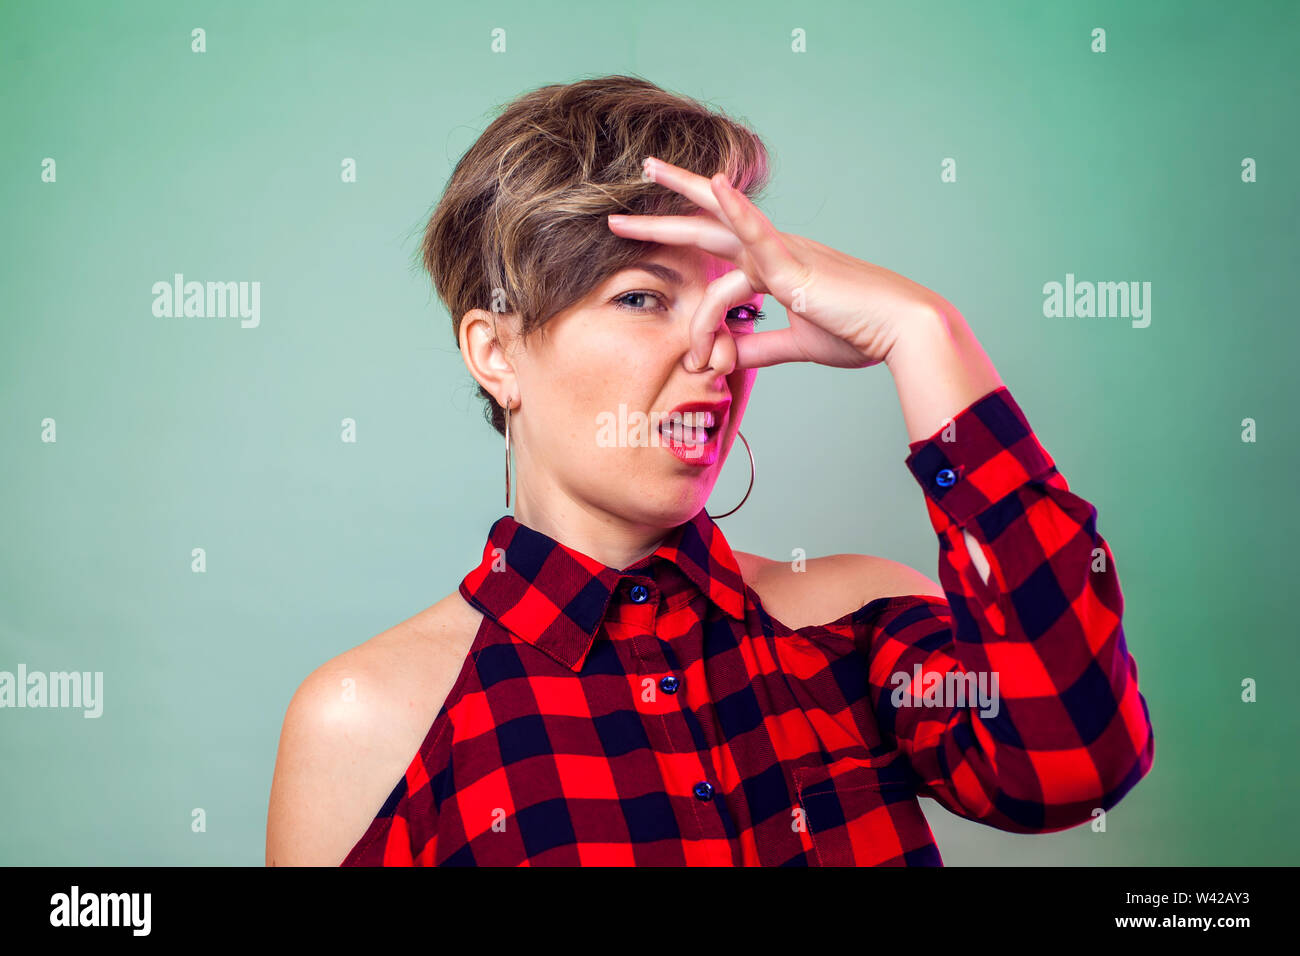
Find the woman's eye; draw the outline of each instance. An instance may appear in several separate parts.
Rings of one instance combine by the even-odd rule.
[[[646,291],[636,291],[623,294],[615,298],[614,302],[620,310],[642,313],[652,310],[644,306],[628,304],[625,300],[651,298],[662,303],[662,297],[657,293]],[[727,321],[738,322],[746,322],[763,320],[766,312],[751,305],[743,305],[730,310]],[[736,316],[731,313],[749,313]]]
[[[754,321],[761,321],[765,316],[765,312],[750,305],[737,306],[732,312],[739,311],[749,312],[749,316],[742,316],[734,320],[743,322]]]
[[[614,300],[622,310],[642,313],[651,310],[645,307],[624,304],[624,300],[631,298],[641,298],[643,299],[647,297],[662,301],[660,296],[653,292],[641,291],[629,292],[619,296]]]

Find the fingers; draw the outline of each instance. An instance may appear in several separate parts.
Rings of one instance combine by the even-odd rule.
[[[609,226],[617,235],[673,245],[693,245],[734,263],[740,264],[741,254],[748,254],[753,264],[751,269],[783,305],[791,300],[794,289],[807,283],[807,269],[794,255],[775,226],[742,192],[734,188],[720,172],[710,179],[649,156],[644,167],[648,179],[680,193],[716,218],[697,216],[630,216],[610,217]]]
[[[790,328],[779,329],[734,336],[733,339],[737,353],[734,370],[750,368],[761,368],[794,361],[809,361],[798,348]]]
[[[709,365],[721,368],[722,355],[714,362],[716,332],[731,306],[759,292],[773,294],[783,304],[789,303],[794,289],[806,281],[804,265],[795,257],[774,225],[743,193],[733,187],[722,172],[709,179],[649,156],[643,165],[645,177],[686,197],[712,216],[609,216],[608,227],[620,236],[668,245],[692,245],[738,266],[747,255],[751,263],[727,273],[710,283],[690,322],[688,368],[695,372]],[[807,361],[789,328],[727,337],[736,344],[735,368],[759,368],[791,361]],[[746,272],[754,272],[758,278],[751,281]]]
[[[793,255],[779,232],[765,215],[741,192],[733,187],[722,174],[717,174],[710,182],[733,232],[755,264],[759,273],[769,288],[783,303],[789,301],[792,290],[803,282],[804,267]]]
[[[727,312],[736,303],[751,297],[757,292],[742,269],[734,269],[720,276],[709,283],[689,323],[690,353],[687,366],[691,371],[697,371],[710,364],[719,367],[718,363],[711,362],[716,330],[725,321]]]
[[[643,177],[648,180],[665,186],[683,195],[702,208],[721,218],[725,218],[722,209],[714,195],[709,179],[653,157],[647,157],[643,163]]]
[[[609,216],[609,228],[622,237],[672,245],[692,245],[731,262],[736,262],[743,248],[740,239],[720,222],[700,216],[662,216],[639,215],[635,216]]]

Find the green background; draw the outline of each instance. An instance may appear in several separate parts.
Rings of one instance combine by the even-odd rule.
[[[1074,491],[1094,504],[1123,582],[1126,637],[1154,723],[1155,767],[1109,816],[1107,830],[1019,836],[968,822],[923,799],[946,864],[1297,864],[1297,719],[1286,677],[1295,666],[1296,411],[1297,93],[1298,3],[684,3],[610,6],[604,3],[6,3],[0,10],[3,319],[0,340],[0,669],[103,671],[104,716],[90,721],[75,710],[0,710],[0,864],[260,864],[279,727],[291,693],[313,668],[447,595],[478,559],[489,524],[503,512],[502,439],[486,425],[443,309],[410,257],[454,163],[503,103],[538,85],[612,73],[634,73],[747,120],[770,147],[774,168],[761,206],[775,224],[902,273],[940,292],[962,311]],[[888,371],[786,365],[762,370],[744,424],[759,473],[746,507],[719,522],[733,547],[788,561],[791,552],[883,554],[937,577],[938,550],[919,488],[904,466],[908,438]],[[192,279],[262,282],[261,327],[243,330],[236,319],[155,319],[150,286],[179,272]],[[1150,327],[1111,318],[1044,318],[1042,285],[1072,272],[1082,280],[1152,282]],[[744,450],[726,466],[709,510],[727,511],[745,491]],[[810,468],[785,447],[794,433],[817,457]],[[357,158],[358,183],[340,183],[341,158]],[[357,419],[358,443],[339,441],[342,418]],[[207,573],[190,572],[191,548],[207,549]],[[1258,680],[1258,703],[1239,701],[1245,677]],[[190,52],[193,27],[207,29],[207,53]],[[1242,157],[1258,161],[1258,182],[1241,182]],[[40,181],[43,158],[57,159],[58,183]],[[957,183],[939,181],[944,157],[957,160]],[[57,420],[57,444],[39,440],[45,417]],[[807,53],[790,52],[792,29],[807,31]],[[1258,442],[1240,440],[1245,417],[1257,420]],[[1097,26],[1108,31],[1104,55],[1089,49]],[[507,30],[507,52],[490,50],[495,27]],[[207,832],[190,831],[194,807],[206,811]],[[772,328],[785,312],[769,298]]]

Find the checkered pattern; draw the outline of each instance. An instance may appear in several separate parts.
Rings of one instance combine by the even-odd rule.
[[[1154,751],[1152,728],[1121,626],[1122,597],[1112,555],[1096,528],[1096,509],[1069,489],[1007,390],[999,387],[961,411],[950,429],[912,444],[905,462],[921,486],[939,543],[939,578],[948,600],[914,594],[879,598],[829,623],[792,630],[770,616],[747,586],[723,534],[703,511],[673,530],[653,554],[620,572],[504,516],[492,525],[480,564],[464,578],[459,592],[485,615],[465,664],[413,761],[343,865],[942,865],[917,797],[927,795],[957,814],[1003,830],[1032,834],[1073,827],[1114,806],[1150,769]],[[936,679],[997,673],[998,712],[926,693]],[[976,568],[963,536],[968,531],[989,560],[987,582]]]

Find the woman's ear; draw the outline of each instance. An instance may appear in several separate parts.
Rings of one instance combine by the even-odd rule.
[[[459,344],[462,357],[471,375],[503,406],[507,398],[518,399],[518,390],[515,371],[509,355],[518,339],[517,316],[513,313],[498,313],[476,308],[465,313],[459,327]]]

